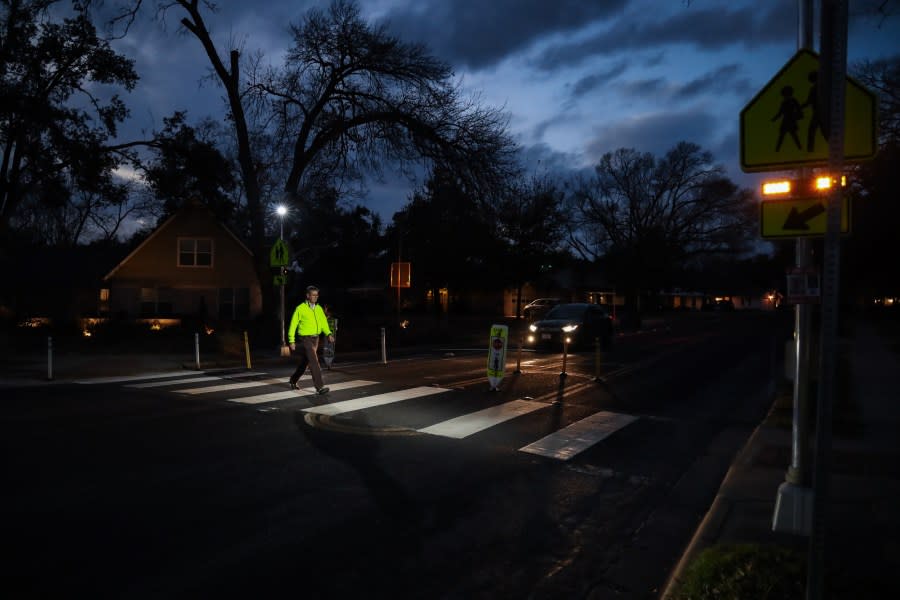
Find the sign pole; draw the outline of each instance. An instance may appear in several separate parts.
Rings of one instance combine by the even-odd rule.
[[[816,436],[813,478],[813,524],[809,544],[807,572],[807,600],[819,600],[824,597],[824,577],[826,554],[826,518],[829,489],[829,472],[831,465],[832,419],[837,362],[838,296],[840,257],[840,226],[841,186],[833,186],[828,199],[827,214],[827,229],[824,245],[823,292],[822,305],[819,366],[818,407],[816,418]],[[830,76],[829,97],[829,170],[832,177],[841,177],[844,163],[844,125],[848,14],[847,0],[822,0],[822,48],[827,60],[822,61]]]

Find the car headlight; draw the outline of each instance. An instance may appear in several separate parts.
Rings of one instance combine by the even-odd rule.
[[[529,326],[529,330],[532,332],[536,332],[537,330],[537,326],[534,324],[530,324]]]
[[[562,330],[567,333],[570,333],[574,331],[578,328],[578,324],[570,324],[563,327]]]

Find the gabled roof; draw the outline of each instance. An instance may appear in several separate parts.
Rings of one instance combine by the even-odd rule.
[[[223,223],[217,218],[209,207],[198,200],[192,199],[162,223],[142,242],[130,253],[123,259],[108,273],[102,278],[104,282],[113,277],[116,272],[135,255],[139,252],[158,235],[180,217],[187,210],[201,207],[205,209],[212,219],[213,222],[218,226],[240,246],[249,256],[253,257],[253,252]]]

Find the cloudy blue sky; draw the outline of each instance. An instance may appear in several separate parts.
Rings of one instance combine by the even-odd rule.
[[[385,22],[393,33],[405,40],[425,43],[434,55],[452,65],[464,88],[508,112],[510,130],[522,148],[524,161],[534,172],[590,168],[604,153],[623,147],[661,154],[681,140],[693,141],[711,152],[736,182],[753,188],[762,176],[743,174],[739,168],[739,112],[797,51],[798,0],[445,0],[359,0],[362,15],[371,21]],[[177,9],[172,9],[166,23],[141,22],[115,48],[134,58],[142,82],[127,100],[133,115],[125,132],[136,135],[160,127],[162,118],[179,109],[187,109],[190,120],[223,113],[222,91],[207,79],[208,62],[197,40],[179,31]],[[299,21],[307,7],[327,7],[327,1],[265,0],[257,3],[220,0],[220,11],[205,18],[221,51],[236,46],[247,52],[261,51],[276,64],[290,43],[286,23]],[[900,0],[850,0],[848,62],[900,56]],[[387,219],[407,201],[412,187],[407,181],[370,182],[367,205]],[[886,18],[873,14],[882,3],[890,15]]]

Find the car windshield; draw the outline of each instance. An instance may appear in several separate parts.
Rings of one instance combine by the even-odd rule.
[[[576,305],[558,305],[548,312],[546,316],[547,319],[568,319],[581,318],[584,313],[584,307]]]

